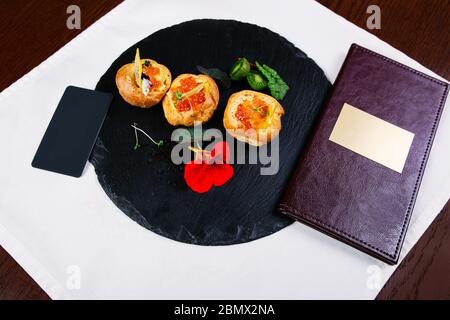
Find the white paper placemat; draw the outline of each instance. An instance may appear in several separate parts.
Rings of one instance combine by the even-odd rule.
[[[34,169],[29,165],[65,87],[71,85],[92,88],[110,65],[125,49],[157,30],[180,22],[197,18],[219,18],[234,19],[261,25],[281,34],[314,59],[333,83],[351,43],[355,42],[428,74],[437,76],[394,48],[355,26],[313,1],[279,1],[275,7],[272,1],[136,1],[125,1],[82,33],[39,66],[0,94],[0,144],[2,148],[0,161],[0,243],[52,298],[179,298],[183,299],[248,298],[261,299],[340,298],[373,299],[395,269],[299,223],[294,224],[273,235],[245,244],[221,247],[204,247],[179,243],[159,236],[139,226],[116,208],[100,187],[92,166],[88,164],[82,177],[78,179]],[[442,117],[403,248],[401,258],[405,256],[442,208],[450,195],[450,111],[447,105]]]

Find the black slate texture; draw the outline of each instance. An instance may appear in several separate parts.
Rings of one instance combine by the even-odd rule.
[[[124,213],[144,227],[165,237],[187,243],[203,245],[230,245],[254,240],[271,234],[291,224],[292,220],[276,212],[276,205],[289,176],[294,167],[330,87],[330,83],[316,63],[283,37],[265,28],[237,21],[204,19],[189,21],[158,31],[129,48],[116,60],[98,82],[96,89],[112,93],[114,98],[90,159],[95,168],[100,184],[111,199]],[[282,103],[286,113],[282,120],[283,129],[280,134],[280,165],[278,174],[270,176],[260,176],[260,165],[234,164],[235,175],[226,185],[214,188],[206,194],[196,194],[188,188],[183,178],[183,165],[176,165],[171,162],[170,155],[174,143],[169,141],[174,128],[166,122],[160,104],[148,109],[141,109],[130,106],[120,97],[115,84],[115,74],[122,65],[133,61],[136,47],[140,47],[141,58],[152,58],[166,65],[171,71],[173,78],[182,73],[197,73],[196,65],[228,71],[237,57],[246,57],[250,60],[264,63],[276,69],[290,87]],[[220,88],[220,103],[212,118],[203,128],[217,128],[223,131],[223,114],[229,95],[243,89],[250,89],[244,80],[242,83],[233,83],[230,89]],[[135,122],[155,138],[164,140],[164,147],[158,148],[141,136],[141,148],[134,151],[134,132],[130,125]]]

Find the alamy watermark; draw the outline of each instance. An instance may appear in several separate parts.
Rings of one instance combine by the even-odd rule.
[[[370,16],[367,18],[366,25],[369,30],[380,29],[381,29],[381,10],[379,6],[377,5],[371,5],[367,7],[366,13]]]
[[[81,268],[77,265],[69,265],[66,270],[67,275],[66,284],[67,289],[72,290],[79,290],[81,287]]]
[[[69,30],[77,29],[81,29],[81,10],[79,6],[77,5],[71,5],[67,7],[66,12],[69,15],[66,21],[66,25]]]
[[[271,138],[267,135],[266,136],[262,130],[245,129],[232,131],[233,136],[227,133],[224,137],[220,130],[212,128],[203,130],[201,123],[196,123],[192,130],[185,128],[178,128],[173,131],[171,136],[171,140],[176,143],[171,152],[171,159],[174,164],[178,165],[192,161],[192,144],[200,150],[211,152],[214,146],[218,142],[225,141],[230,149],[229,159],[228,164],[242,164],[261,165],[260,170],[260,175],[274,175],[278,173],[280,161],[279,138],[277,130],[269,132],[275,137]],[[265,143],[260,146],[253,146],[232,137],[238,136],[256,139],[259,141],[266,141],[270,140],[270,143]]]
[[[374,265],[369,265],[366,270],[366,272],[368,276],[366,280],[366,285],[369,290],[379,290],[381,289],[382,281],[382,272],[381,268],[377,265],[373,264]]]

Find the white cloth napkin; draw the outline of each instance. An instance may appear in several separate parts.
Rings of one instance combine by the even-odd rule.
[[[116,208],[100,187],[92,166],[88,164],[82,177],[77,179],[31,168],[31,161],[65,87],[71,85],[94,88],[99,78],[123,51],[141,39],[162,28],[184,21],[197,18],[219,18],[234,19],[258,24],[281,34],[314,59],[333,83],[351,43],[355,42],[428,74],[437,76],[394,48],[338,16],[314,1],[264,1],[153,1],[138,0],[124,2],[90,27],[28,74],[0,94],[0,243],[52,298],[180,298],[184,299],[247,298],[263,299],[332,298],[373,299],[395,269],[299,223],[294,224],[273,235],[245,244],[220,247],[207,247],[183,244],[159,236],[139,226]],[[450,195],[450,109],[446,106],[423,180],[401,255],[405,256],[442,208]]]

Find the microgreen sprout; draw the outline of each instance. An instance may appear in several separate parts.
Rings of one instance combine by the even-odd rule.
[[[176,100],[181,100],[183,95],[181,92],[177,91],[174,92],[174,98],[175,96]]]
[[[138,136],[138,131],[142,133],[154,144],[159,147],[163,146],[164,142],[163,140],[156,141],[149,135],[143,130],[138,127],[136,123],[135,123],[130,127],[134,128],[135,136],[135,141],[134,150],[136,150],[141,147],[139,143]]]

